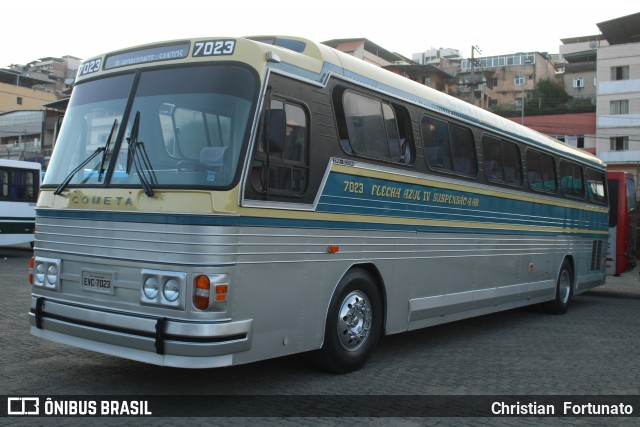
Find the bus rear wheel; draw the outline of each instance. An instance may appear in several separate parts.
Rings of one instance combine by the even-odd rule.
[[[348,272],[341,280],[331,300],[326,321],[324,342],[320,352],[320,364],[327,370],[337,373],[346,373],[354,371],[364,366],[375,348],[381,335],[382,325],[382,306],[380,294],[370,274],[363,270],[357,269]]]
[[[547,313],[554,314],[564,314],[567,312],[573,292],[573,277],[571,265],[567,260],[564,260],[556,284],[556,295],[554,300],[544,303],[543,308]]]

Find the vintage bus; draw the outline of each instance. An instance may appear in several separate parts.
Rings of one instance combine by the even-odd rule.
[[[350,372],[363,366],[382,336],[540,302],[551,313],[565,313],[572,296],[603,283],[608,210],[604,164],[592,156],[403,77],[317,43],[294,36],[181,40],[132,48],[91,58],[82,64],[39,198],[30,318],[32,334],[53,341],[152,364],[190,368],[228,366],[313,350],[323,365],[336,372]]]
[[[635,267],[636,263],[636,237],[638,221],[638,210],[636,198],[636,184],[634,176],[628,172],[618,171],[608,171],[607,176],[610,208],[609,223],[609,235],[606,265],[606,274],[617,276]]]
[[[0,159],[0,246],[14,245],[34,242],[35,228],[35,209],[40,185],[41,163],[6,159]]]

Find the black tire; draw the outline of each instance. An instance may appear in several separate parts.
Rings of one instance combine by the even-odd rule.
[[[328,311],[325,328],[324,342],[319,354],[320,364],[326,370],[337,373],[348,373],[359,369],[364,366],[373,352],[381,336],[383,311],[380,294],[371,275],[364,270],[356,269],[350,271],[341,279],[332,298]]]
[[[568,309],[573,293],[573,272],[570,263],[566,260],[564,260],[559,273],[556,284],[556,295],[554,300],[543,303],[543,309],[548,313],[557,315],[566,313]]]

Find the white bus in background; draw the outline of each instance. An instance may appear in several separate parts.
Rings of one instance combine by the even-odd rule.
[[[14,245],[34,242],[35,222],[35,207],[39,190],[41,171],[41,163],[4,159],[0,159],[0,246]]]

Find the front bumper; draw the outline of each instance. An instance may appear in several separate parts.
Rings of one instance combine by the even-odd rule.
[[[32,335],[58,342],[94,351],[157,365],[187,368],[205,368],[233,365],[233,353],[245,351],[251,349],[252,327],[253,320],[208,322],[179,320],[114,311],[67,303],[42,297],[32,296],[31,309],[29,314]]]

